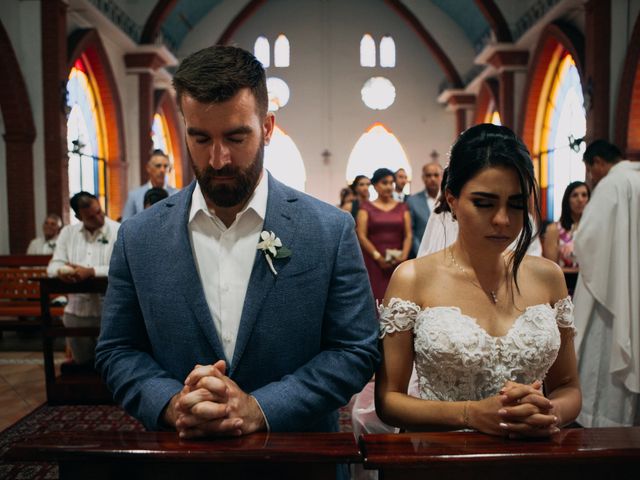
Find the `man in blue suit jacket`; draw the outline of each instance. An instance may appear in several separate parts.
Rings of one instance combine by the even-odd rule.
[[[184,119],[187,143],[197,181],[123,224],[113,252],[96,362],[116,400],[150,429],[175,428],[185,438],[213,435],[239,435],[261,430],[280,431],[337,431],[337,410],[367,383],[379,363],[375,309],[351,215],[281,184],[263,169],[263,153],[274,128],[274,116],[267,112],[267,95],[264,68],[252,55],[238,48],[216,46],[199,51],[183,61],[173,80]]]
[[[411,254],[411,258],[416,258],[429,217],[435,205],[440,188],[440,184],[442,179],[442,168],[440,164],[436,162],[432,162],[424,165],[422,171],[422,178],[426,189],[408,197],[407,203],[410,213],[412,224],[413,236]]]
[[[134,215],[144,210],[144,197],[147,191],[153,187],[165,189],[169,195],[176,194],[179,190],[171,186],[166,181],[166,175],[171,171],[171,165],[168,157],[161,149],[155,149],[152,153],[147,163],[146,168],[149,177],[149,181],[143,185],[129,192],[122,214],[122,221],[129,219]]]

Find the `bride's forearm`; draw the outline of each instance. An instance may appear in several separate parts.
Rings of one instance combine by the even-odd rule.
[[[552,414],[558,418],[558,426],[567,425],[576,419],[581,409],[581,392],[579,387],[574,385],[567,385],[557,388],[550,393],[549,393],[547,398],[552,401]]]
[[[468,403],[464,401],[457,402],[424,400],[397,392],[388,392],[376,400],[376,411],[381,420],[390,425],[409,430],[423,430],[436,427],[454,429],[467,427],[468,417]]]

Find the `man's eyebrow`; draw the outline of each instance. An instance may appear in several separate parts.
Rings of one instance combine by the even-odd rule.
[[[193,127],[189,127],[187,130],[187,134],[191,136],[208,136],[208,133],[203,130]]]
[[[230,136],[237,135],[248,134],[252,133],[252,128],[246,125],[245,125],[223,132],[224,136]]]

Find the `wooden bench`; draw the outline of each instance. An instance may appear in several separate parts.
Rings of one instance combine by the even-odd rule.
[[[99,334],[99,327],[86,327],[70,328],[59,325],[54,322],[54,309],[50,306],[49,297],[62,294],[85,293],[94,293],[105,294],[107,287],[107,277],[94,278],[75,284],[66,283],[57,278],[50,278],[44,277],[38,279],[40,286],[40,303],[42,312],[43,334],[43,351],[47,400],[49,404],[108,404],[113,403],[113,397],[96,371],[78,372],[56,375],[54,361],[54,339],[61,337],[88,336],[96,338]]]
[[[36,280],[47,276],[46,269],[50,256],[46,255],[29,256],[25,255],[12,256],[0,256],[0,334],[5,330],[25,331],[30,330],[38,330],[42,327],[41,318],[40,295],[40,283]],[[51,307],[51,316],[58,319],[63,313],[63,306]]]

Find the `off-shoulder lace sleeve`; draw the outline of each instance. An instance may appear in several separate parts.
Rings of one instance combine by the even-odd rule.
[[[556,314],[556,321],[559,328],[566,328],[571,329],[572,334],[575,336],[576,332],[573,313],[574,306],[570,297],[568,296],[556,302],[554,306],[554,310]]]
[[[396,332],[409,330],[413,329],[416,318],[421,309],[418,305],[410,301],[400,299],[395,297],[390,299],[387,305],[379,304],[378,309],[380,327],[379,337],[382,339],[385,335]]]

